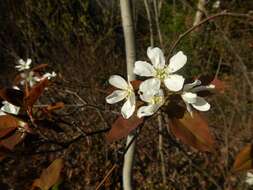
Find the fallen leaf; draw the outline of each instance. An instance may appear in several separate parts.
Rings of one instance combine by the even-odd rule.
[[[57,103],[53,103],[49,105],[46,107],[47,111],[51,111],[58,110],[64,108],[64,103],[62,102],[55,102]]]
[[[233,165],[232,171],[236,172],[249,170],[252,169],[253,169],[253,144],[247,144],[237,155],[235,159],[235,161]]]
[[[33,190],[37,187],[38,187],[42,190],[49,190],[50,188],[58,183],[59,183],[61,175],[61,171],[63,167],[63,159],[57,159],[53,161],[49,167],[43,170],[41,176],[33,182],[31,190]]]

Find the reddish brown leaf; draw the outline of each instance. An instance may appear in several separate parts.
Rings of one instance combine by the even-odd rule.
[[[45,78],[33,87],[31,89],[27,96],[26,98],[25,96],[25,102],[27,107],[30,108],[31,108],[41,95],[48,84],[48,82],[49,82],[47,78]]]
[[[6,89],[1,89],[0,92],[0,97],[5,100],[14,105],[21,107],[23,106],[23,103],[24,93],[20,90],[15,89],[11,88],[4,88]]]
[[[193,147],[201,151],[211,151],[213,150],[214,140],[212,136],[209,131],[207,122],[203,119],[201,115],[196,112],[194,112],[192,118],[189,113],[186,113],[182,119],[171,119],[170,126],[172,133],[184,143]]]
[[[13,150],[16,145],[20,143],[24,139],[26,134],[24,133],[22,133],[18,131],[16,131],[13,135],[0,141],[0,145],[10,150]]]
[[[131,80],[132,87],[133,85],[134,90],[138,90],[140,85],[142,81],[140,80],[133,80],[132,82]]]
[[[214,78],[212,82],[210,83],[213,84],[215,86],[215,90],[221,93],[224,93],[226,87],[224,82],[218,79],[219,78]]]
[[[64,103],[62,102],[55,102],[57,103],[53,103],[49,105],[46,107],[47,111],[59,110],[60,109],[64,108]]]
[[[235,172],[243,171],[253,169],[253,144],[248,144],[242,149],[236,157],[235,160],[232,170]]]
[[[18,120],[15,118],[9,115],[1,115],[0,118],[0,138],[3,138],[4,137],[13,131],[18,127]]]
[[[40,65],[33,67],[32,70],[36,72],[36,71],[40,71],[48,66],[48,64],[40,64]]]
[[[63,168],[63,160],[61,159],[55,159],[47,169],[44,169],[40,177],[33,182],[31,190],[33,190],[37,187],[43,190],[48,190],[53,186],[59,182],[61,176],[60,176],[62,168]]]
[[[131,118],[127,119],[125,119],[121,116],[119,116],[115,122],[113,124],[111,130],[107,133],[106,138],[109,142],[115,141],[127,136],[130,132],[136,128],[142,123],[143,123],[143,118],[138,118],[137,116],[133,115]]]

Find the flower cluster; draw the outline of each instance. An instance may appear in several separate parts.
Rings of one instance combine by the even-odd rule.
[[[192,107],[200,111],[206,111],[210,109],[210,104],[206,102],[204,98],[198,96],[197,92],[205,90],[209,90],[214,88],[214,85],[202,86],[201,81],[197,80],[189,84],[185,84],[185,79],[182,75],[176,74],[187,62],[187,58],[185,54],[181,51],[180,51],[170,58],[168,66],[166,63],[164,55],[161,49],[157,47],[154,48],[150,47],[147,50],[147,55],[151,62],[151,64],[145,61],[136,61],[134,67],[134,73],[142,77],[150,77],[141,83],[139,87],[138,93],[141,100],[147,104],[138,108],[137,113],[137,117],[151,116],[165,103],[166,99],[166,95],[174,93],[180,94],[183,101],[185,102],[187,110],[192,114]],[[136,106],[136,98],[133,87],[130,82],[126,82],[122,77],[117,75],[110,76],[109,83],[118,89],[108,96],[106,98],[107,103],[112,104],[116,103],[122,100],[127,99],[123,106],[121,110],[122,116],[127,119],[132,116],[135,110]]]
[[[42,76],[39,75],[32,70],[31,67],[32,60],[29,58],[25,61],[22,59],[19,60],[17,65],[15,67],[17,70],[21,72],[20,76],[21,78],[20,83],[21,85],[25,85],[26,82],[30,87],[31,87],[42,80],[46,78],[50,79],[56,77],[56,73],[54,71],[51,73],[46,73]]]

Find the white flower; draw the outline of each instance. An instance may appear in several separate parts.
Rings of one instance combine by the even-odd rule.
[[[6,113],[10,113],[16,115],[17,115],[20,109],[20,107],[14,105],[6,101],[1,102],[4,104],[1,108],[0,116],[1,115],[5,115],[5,111]]]
[[[112,75],[109,79],[109,83],[113,86],[121,90],[116,90],[112,93],[106,97],[106,102],[110,104],[113,104],[123,100],[124,99],[126,99],[126,101],[123,105],[121,109],[122,116],[126,119],[127,119],[134,113],[135,109],[135,103],[136,103],[134,91],[132,86],[129,81],[128,83],[120,76],[116,75]]]
[[[218,0],[214,2],[213,7],[214,9],[218,9],[220,6],[220,1]]]
[[[153,79],[149,79],[141,83],[139,89],[140,97],[143,101],[149,103],[147,104],[149,105],[140,107],[137,112],[137,116],[140,118],[144,116],[148,116],[152,115],[163,105],[164,101],[164,94],[162,89],[160,89],[160,81],[155,79],[156,78],[151,78]]]
[[[247,174],[245,182],[250,185],[253,185],[253,174],[251,172],[247,172]]]
[[[194,82],[189,84],[185,84],[183,88],[183,92],[182,92],[181,96],[186,105],[188,112],[192,114],[192,110],[191,106],[200,111],[208,111],[210,108],[210,104],[203,98],[198,96],[197,93],[198,92],[200,91],[213,89],[216,87],[212,84],[207,86],[200,86],[202,81],[196,80]]]
[[[27,82],[31,88],[34,84],[35,84],[41,80],[39,77],[35,76],[34,72],[32,71],[28,72],[30,73],[21,73],[21,78],[24,80],[21,80],[20,84],[22,85],[26,84],[24,83]]]
[[[165,65],[165,58],[163,53],[160,48],[153,48],[149,47],[147,50],[147,54],[149,58],[151,61],[152,65],[149,63],[145,61],[139,61],[135,62],[134,73],[140,76],[150,77],[154,77],[158,80],[163,81],[165,85],[169,90],[174,91],[178,91],[182,89],[184,82],[184,77],[180,76],[182,75],[173,74],[180,69],[185,65],[187,61],[187,57],[186,57],[181,50],[177,54],[170,58],[169,62],[169,66]]]
[[[51,73],[45,73],[42,77],[42,79],[48,78],[50,80],[52,78],[53,78],[57,76],[57,75],[54,71]]]
[[[17,67],[16,65],[15,68],[17,68],[19,72],[20,71],[26,70],[30,69],[30,66],[32,61],[29,57],[26,62],[22,59],[19,59]]]

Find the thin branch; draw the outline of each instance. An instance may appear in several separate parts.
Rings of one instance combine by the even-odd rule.
[[[94,189],[97,190],[101,189],[102,185],[104,184],[106,180],[118,166],[117,164],[114,164],[112,167],[107,173],[103,179],[98,185],[98,186]]]
[[[185,36],[186,38],[186,36],[197,28],[209,21],[215,19],[219,17],[228,16],[242,18],[248,18],[253,19],[253,17],[251,15],[247,14],[233,13],[231,13],[224,11],[223,12],[212,15],[204,19],[200,22],[197,25],[193,26],[183,33],[184,34],[179,35],[179,36],[175,42],[173,44],[170,49],[169,54],[170,55],[172,55],[173,52],[176,47],[181,41]],[[164,46],[166,47],[169,45],[167,44]],[[169,58],[171,56],[168,56],[168,60]]]
[[[159,135],[159,139],[158,146],[159,154],[161,161],[161,169],[162,177],[163,185],[167,184],[166,183],[166,176],[165,161],[163,151],[163,137],[162,133],[163,129],[162,122],[162,116],[161,111],[159,111],[157,119],[158,119]]]
[[[150,44],[152,48],[154,45],[153,30],[153,26],[151,16],[149,4],[147,1],[148,0],[144,0],[144,3],[147,16],[149,24],[150,38]]]

